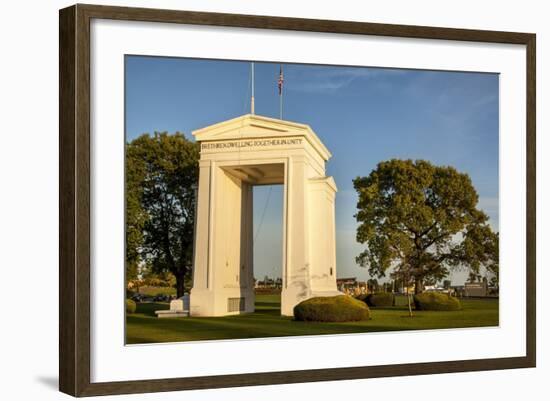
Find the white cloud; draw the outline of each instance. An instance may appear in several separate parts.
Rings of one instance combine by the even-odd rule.
[[[289,80],[285,81],[288,90],[315,93],[332,92],[347,86],[357,79],[368,79],[399,75],[406,73],[406,71],[402,70],[367,68],[355,67],[349,67],[329,68],[323,67],[306,73],[298,72],[294,74],[291,71]]]

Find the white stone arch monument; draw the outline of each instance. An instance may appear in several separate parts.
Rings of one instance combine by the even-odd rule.
[[[339,294],[336,285],[335,215],[334,201],[337,189],[333,177],[325,177],[325,163],[332,155],[309,126],[287,121],[248,114],[240,117],[209,126],[192,133],[200,144],[200,167],[195,236],[195,248],[193,274],[193,287],[190,294],[190,315],[195,316],[221,316],[254,311],[252,189],[254,185],[284,184],[281,314],[292,316],[294,306],[303,300],[316,296],[330,296]]]

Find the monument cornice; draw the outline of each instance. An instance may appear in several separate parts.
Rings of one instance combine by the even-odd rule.
[[[239,117],[218,123],[193,131],[193,135],[198,142],[218,142],[244,140],[278,139],[288,137],[304,137],[326,162],[332,155],[314,132],[309,125],[257,115],[247,114]]]

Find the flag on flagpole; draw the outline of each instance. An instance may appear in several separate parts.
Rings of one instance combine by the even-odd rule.
[[[282,91],[283,87],[284,79],[282,65],[280,67],[280,71],[278,81],[278,85],[279,95],[282,95]]]

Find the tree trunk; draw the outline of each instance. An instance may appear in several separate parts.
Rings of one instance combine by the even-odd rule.
[[[413,317],[411,301],[411,294],[409,292],[409,287],[407,287],[406,295],[407,297],[408,307],[409,313],[409,317]]]
[[[421,279],[415,279],[415,295],[418,294],[422,293],[423,289],[423,280]]]
[[[185,273],[183,272],[178,272],[176,275],[176,290],[177,298],[179,298],[183,296],[184,294],[184,281]]]

